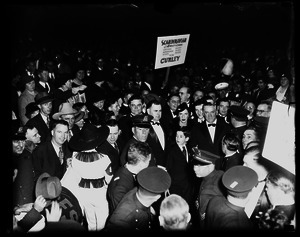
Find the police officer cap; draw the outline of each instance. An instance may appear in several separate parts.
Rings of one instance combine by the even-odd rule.
[[[258,181],[258,176],[256,172],[250,168],[245,166],[237,165],[239,166],[234,166],[229,169],[223,174],[222,178],[222,182],[230,195],[235,196],[241,196],[245,195],[251,191],[253,187],[257,185]]]
[[[229,93],[227,97],[229,101],[230,100],[232,101],[241,102],[242,101],[242,97],[241,94],[232,92],[230,93]]]
[[[219,160],[220,156],[217,155],[212,153],[211,152],[196,148],[193,148],[193,164],[196,165],[204,165],[215,164],[218,158]]]
[[[228,88],[229,84],[226,82],[221,82],[217,84],[216,83],[215,88],[217,90],[222,90]]]
[[[132,118],[133,126],[144,128],[150,128],[151,126],[150,120],[151,121],[153,117],[153,116],[146,114],[140,114],[142,115],[137,115]]]
[[[171,183],[171,178],[167,171],[161,168],[155,166],[151,166],[146,168],[139,172],[137,176],[137,180],[139,184],[141,187],[149,192],[156,194],[160,194],[166,191],[170,187]]]
[[[229,111],[230,109],[230,114],[238,120],[241,121],[246,121],[248,120],[247,116],[251,113],[249,111],[244,108],[240,106],[235,105],[231,105],[233,106],[230,106]]]

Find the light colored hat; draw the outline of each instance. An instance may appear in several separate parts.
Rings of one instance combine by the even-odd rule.
[[[221,82],[217,84],[216,83],[215,88],[216,90],[220,90],[228,88],[229,84],[226,82]]]
[[[78,111],[72,108],[72,105],[70,103],[66,102],[67,103],[62,103],[59,107],[59,112],[53,114],[52,118],[56,120],[57,120],[61,117],[59,116],[73,114],[76,116],[76,120],[78,121],[84,116],[84,112],[82,111]]]
[[[41,174],[38,179],[36,185],[35,190],[35,194],[37,198],[40,194],[41,195],[46,199],[48,199],[52,200],[57,198],[60,194],[62,189],[60,181],[58,177],[52,176],[45,172],[46,173]]]

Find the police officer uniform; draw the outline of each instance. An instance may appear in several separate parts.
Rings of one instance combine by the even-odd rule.
[[[211,199],[208,204],[206,212],[205,225],[206,230],[253,230],[253,225],[251,221],[247,216],[242,205],[237,206],[228,200],[228,198],[218,196]],[[243,166],[234,166],[225,172],[222,177],[222,182],[227,191],[227,195],[233,197],[238,197],[242,199],[246,198],[248,194],[258,182],[258,177],[255,171],[250,168]]]
[[[204,229],[204,224],[206,212],[206,208],[209,201],[212,197],[218,196],[225,197],[225,190],[222,184],[221,179],[224,171],[215,169],[205,177],[203,177],[200,186],[199,191],[196,202],[197,214],[197,218],[199,218],[199,224],[200,229]],[[192,161],[194,165],[198,165],[205,166],[213,163],[214,165],[218,161],[219,157],[207,151],[201,150],[199,154],[193,156],[193,161]],[[197,224],[195,225],[197,229]]]
[[[138,187],[134,188],[125,195],[112,214],[106,222],[105,231],[150,231],[154,229],[155,216],[151,212],[151,206],[144,206],[138,197],[139,189],[146,191],[146,197],[152,197],[164,193],[170,186],[171,182],[171,178],[167,172],[161,168],[153,166],[144,169],[138,173],[137,177]]]

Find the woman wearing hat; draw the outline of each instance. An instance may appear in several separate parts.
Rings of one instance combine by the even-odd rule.
[[[106,125],[99,128],[89,123],[86,123],[81,130],[70,139],[69,144],[70,148],[74,150],[71,164],[62,180],[63,185],[72,191],[77,197],[83,209],[87,222],[89,231],[100,231],[104,226],[109,213],[108,208],[108,203],[106,198],[107,186],[112,177],[111,166],[111,162],[108,156],[97,152],[96,148],[104,142],[109,134],[109,129]]]

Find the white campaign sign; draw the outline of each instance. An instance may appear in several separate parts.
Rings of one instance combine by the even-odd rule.
[[[295,108],[279,102],[274,101],[272,107],[264,146],[262,156],[270,160],[284,168],[294,174],[295,174],[295,112]]]
[[[155,69],[177,65],[182,64],[185,62],[186,53],[190,34],[188,34],[184,35],[171,36],[163,37],[158,37],[157,42],[157,47],[155,65]]]

